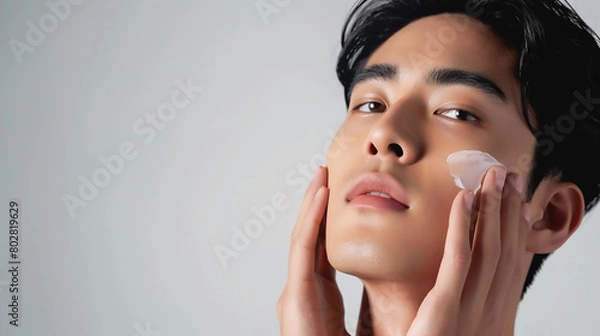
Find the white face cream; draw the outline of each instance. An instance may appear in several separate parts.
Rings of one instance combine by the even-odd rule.
[[[507,168],[499,162],[493,157],[487,153],[475,150],[464,150],[453,153],[449,155],[446,161],[451,175],[454,177],[454,182],[459,188],[466,189],[477,192],[481,185],[482,179],[488,169],[494,166],[501,166]]]

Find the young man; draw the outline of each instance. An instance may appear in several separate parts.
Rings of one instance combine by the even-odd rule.
[[[352,142],[344,148],[331,147],[326,169],[322,167],[308,188],[291,239],[288,280],[277,306],[282,335],[346,335],[342,297],[334,279],[337,270],[357,277],[365,284],[358,335],[462,336],[513,336],[518,304],[544,259],[559,247],[577,230],[585,213],[593,208],[600,194],[600,157],[595,150],[600,144],[600,99],[599,74],[600,51],[595,34],[568,5],[557,0],[360,0],[345,23],[337,72],[346,94],[347,116],[338,133]],[[487,152],[503,164],[488,169],[477,193],[459,189],[448,172],[446,158],[461,149]]]

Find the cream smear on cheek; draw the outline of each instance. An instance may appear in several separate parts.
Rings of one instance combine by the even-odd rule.
[[[478,191],[481,186],[482,179],[488,169],[494,166],[501,166],[507,168],[488,153],[476,150],[463,150],[450,154],[446,160],[450,174],[454,177],[455,184],[460,188],[470,190],[475,193]]]

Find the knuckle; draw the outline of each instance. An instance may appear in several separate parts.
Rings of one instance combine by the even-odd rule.
[[[451,263],[458,267],[462,268],[463,267],[467,267],[471,264],[472,258],[471,253],[468,253],[457,252],[453,253],[449,256]]]
[[[278,299],[276,303],[276,309],[279,315],[282,312],[287,299],[287,293],[286,295],[287,290],[285,288],[284,290]]]
[[[494,211],[498,211],[498,210],[500,206],[500,198],[497,194],[489,193],[485,193],[481,199],[480,211],[487,214],[488,213],[493,213]]]
[[[296,227],[295,227],[292,232],[290,238],[291,245],[294,245],[299,239],[299,229]]]
[[[302,241],[303,237],[302,231],[299,227],[295,227],[290,237],[290,242],[292,246],[296,246],[297,245]]]
[[[290,241],[290,249],[293,250],[297,251],[303,248],[304,245],[302,244],[301,240],[297,239]]]

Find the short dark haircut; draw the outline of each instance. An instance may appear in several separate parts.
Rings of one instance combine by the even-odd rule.
[[[600,51],[597,34],[585,23],[568,2],[556,0],[359,0],[352,9],[343,26],[340,52],[336,69],[338,78],[344,88],[346,105],[349,105],[353,81],[358,71],[362,69],[374,51],[395,33],[410,23],[424,17],[445,13],[465,14],[483,23],[509,45],[516,53],[514,75],[521,85],[522,112],[529,128],[536,138],[527,190],[527,199],[530,200],[543,178],[553,177],[573,183],[581,189],[584,197],[586,215],[600,199],[600,102],[599,73]],[[521,294],[521,300],[544,261],[550,254],[534,254]],[[533,121],[527,111],[533,111]]]

